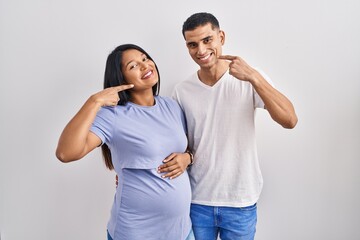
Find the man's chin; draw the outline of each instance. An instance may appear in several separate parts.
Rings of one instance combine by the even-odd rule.
[[[207,62],[202,62],[197,64],[202,68],[210,68],[214,65],[213,62],[209,62],[211,61]]]

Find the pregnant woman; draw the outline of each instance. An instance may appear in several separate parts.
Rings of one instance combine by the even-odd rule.
[[[78,112],[66,126],[61,134],[56,152],[57,158],[63,162],[69,162],[81,159],[95,148],[101,146],[106,166],[110,169],[114,169],[119,179],[108,225],[108,239],[121,240],[165,239],[178,240],[193,239],[189,214],[191,194],[189,179],[185,168],[192,162],[192,155],[186,152],[187,148],[187,142],[185,122],[183,113],[177,102],[169,98],[158,96],[160,81],[159,74],[156,64],[148,54],[140,47],[132,44],[125,44],[118,47],[109,55],[106,64],[104,83],[104,90],[90,96]],[[169,171],[174,178],[170,178],[159,173],[158,168],[165,161],[170,163]]]

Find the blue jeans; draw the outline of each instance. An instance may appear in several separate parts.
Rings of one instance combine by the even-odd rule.
[[[195,240],[193,230],[191,230],[187,238],[185,239],[188,240]],[[107,233],[107,239],[109,240],[113,240],[108,231]]]
[[[257,214],[257,208],[256,204],[251,206],[238,208],[234,207],[218,207],[195,204],[191,204],[191,208],[190,212],[195,238],[197,240],[217,240],[219,235],[221,240],[253,240],[256,232]]]

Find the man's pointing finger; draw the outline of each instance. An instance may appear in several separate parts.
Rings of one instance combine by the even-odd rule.
[[[236,56],[226,55],[222,55],[217,58],[220,59],[232,61],[236,59],[237,57]]]

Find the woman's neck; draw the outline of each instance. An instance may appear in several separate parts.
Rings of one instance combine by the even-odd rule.
[[[153,106],[155,103],[155,99],[153,94],[151,90],[151,93],[147,92],[135,93],[131,93],[131,96],[130,101],[138,105],[145,106]]]

